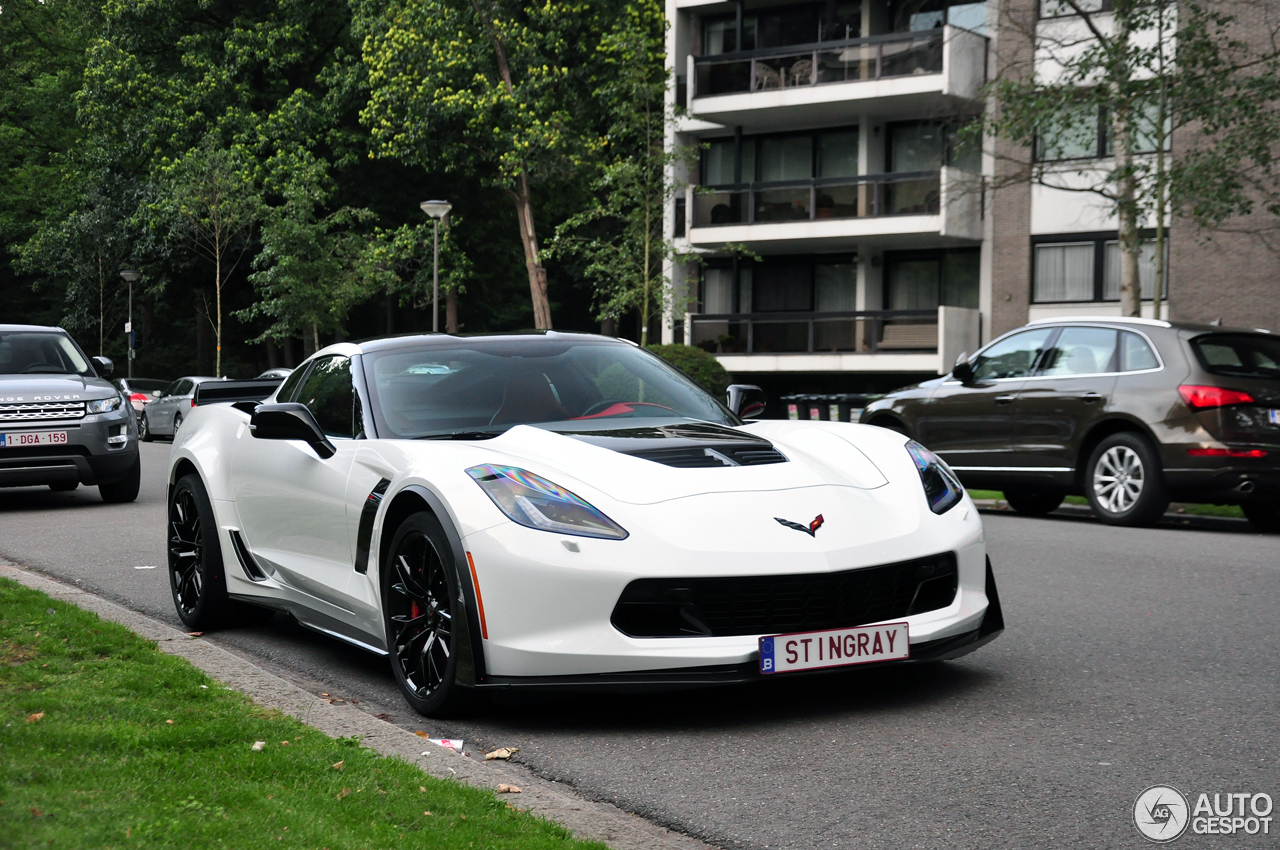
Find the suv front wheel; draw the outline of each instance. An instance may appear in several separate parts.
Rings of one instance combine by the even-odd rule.
[[[1127,526],[1146,526],[1155,523],[1166,511],[1170,502],[1165,490],[1160,462],[1154,450],[1142,436],[1128,431],[1106,437],[1093,451],[1086,467],[1084,484],[1087,497],[1095,513],[1107,524]]]

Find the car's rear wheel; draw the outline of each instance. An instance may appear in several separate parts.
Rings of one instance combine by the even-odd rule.
[[[1127,526],[1144,526],[1153,524],[1164,514],[1170,502],[1164,486],[1162,471],[1156,452],[1142,436],[1128,431],[1108,436],[1095,448],[1086,467],[1085,488],[1088,499],[1096,515],[1108,524]]]
[[[1242,510],[1249,521],[1257,530],[1267,533],[1280,533],[1280,500],[1263,500],[1247,502],[1241,505]]]
[[[1031,516],[1044,516],[1059,507],[1065,498],[1065,494],[1049,490],[1041,490],[1017,488],[1011,489],[1007,488],[1003,491],[1005,499],[1012,508],[1019,513]]]
[[[136,501],[140,488],[140,470],[141,466],[139,454],[123,479],[110,483],[98,485],[99,492],[103,501],[109,503],[124,503]]]
[[[153,437],[145,411],[140,416],[138,420],[138,426],[139,440],[147,442],[152,441]]]
[[[190,629],[204,630],[223,625],[231,613],[215,516],[204,485],[197,475],[191,474],[180,479],[173,489],[168,511],[168,562],[172,596],[180,619]]]
[[[460,646],[465,637],[462,632],[461,599],[452,551],[441,525],[433,514],[423,511],[410,516],[399,526],[388,549],[389,557],[382,570],[382,596],[388,648],[395,678],[408,703],[417,711],[428,716],[443,717],[455,714],[465,707],[469,690],[456,682]]]

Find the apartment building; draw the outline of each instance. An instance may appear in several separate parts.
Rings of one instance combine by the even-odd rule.
[[[663,329],[664,340],[689,342],[713,352],[732,375],[775,391],[860,392],[882,390],[947,372],[957,356],[1030,319],[1059,315],[1119,315],[1119,271],[1115,221],[1102,199],[1080,193],[1019,184],[994,192],[984,190],[1009,148],[983,151],[959,129],[985,109],[984,85],[997,68],[1027,56],[1035,27],[1062,24],[1055,0],[668,0],[668,54],[676,84],[669,95],[683,110],[667,141],[672,148],[697,151],[676,167],[676,178],[690,186],[669,212],[668,225],[679,250],[700,256],[700,262],[671,264],[674,295]],[[1248,296],[1239,309],[1223,306],[1221,275],[1201,237],[1175,222],[1171,232],[1169,293],[1161,314],[1210,321],[1263,316],[1280,330],[1280,259],[1243,236],[1216,243],[1249,259],[1239,289]],[[1103,121],[1090,141],[1087,132],[1053,156],[1106,163],[1110,150]],[[1150,316],[1155,251],[1146,244],[1140,268]],[[1026,27],[1000,29],[1010,15],[1021,15]]]

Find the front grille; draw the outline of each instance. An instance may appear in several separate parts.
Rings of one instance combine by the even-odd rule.
[[[25,425],[41,422],[62,423],[77,421],[86,416],[85,402],[39,402],[35,403],[0,403],[0,423],[19,423]]]
[[[758,635],[852,627],[945,608],[955,599],[958,576],[954,554],[945,554],[899,563],[831,573],[717,578],[687,578],[639,579],[627,585],[613,612],[611,623],[623,633],[633,637],[672,637]]]
[[[676,468],[711,468],[731,466],[752,466],[787,462],[787,458],[771,446],[749,444],[745,445],[720,445],[705,447],[697,446],[633,451],[628,454]]]

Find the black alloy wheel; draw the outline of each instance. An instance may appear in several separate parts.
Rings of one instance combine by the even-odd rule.
[[[461,596],[450,547],[438,520],[431,513],[421,512],[408,517],[398,528],[389,548],[390,557],[382,569],[383,603],[388,647],[396,680],[407,701],[417,711],[427,716],[444,717],[457,712],[462,706],[468,690],[456,682],[459,651],[464,640]]]
[[[1003,491],[1006,502],[1017,512],[1029,516],[1043,516],[1058,508],[1066,497],[1064,493],[1046,490],[1007,488]]]
[[[1280,533],[1280,500],[1260,500],[1247,502],[1241,505],[1242,510],[1246,517],[1256,530],[1266,533]]]
[[[1133,527],[1153,525],[1168,508],[1170,501],[1164,486],[1162,469],[1157,453],[1145,438],[1134,432],[1119,432],[1103,439],[1092,453],[1085,471],[1084,488],[1091,506],[1098,517],[1108,524]]]
[[[200,630],[214,628],[225,623],[230,609],[215,518],[205,488],[197,475],[191,474],[179,480],[171,495],[168,512],[168,563],[172,596],[180,619],[190,628]]]
[[[149,424],[146,412],[142,412],[138,419],[138,431],[140,440],[146,442],[152,441],[153,437]]]

